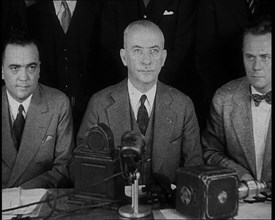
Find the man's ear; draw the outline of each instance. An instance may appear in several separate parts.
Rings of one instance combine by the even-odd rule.
[[[4,67],[2,65],[2,78],[4,81],[4,70],[3,69]]]
[[[165,48],[162,52],[162,65],[163,67],[167,56],[167,51]]]
[[[120,49],[120,56],[122,61],[125,67],[126,66],[127,66],[126,54],[126,50],[124,49]]]

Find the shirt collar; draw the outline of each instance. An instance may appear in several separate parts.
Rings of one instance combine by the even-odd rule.
[[[30,104],[31,99],[33,95],[32,93],[26,100],[25,100],[21,103],[16,100],[12,97],[8,91],[9,90],[6,90],[8,101],[11,113],[14,118],[16,118],[18,111],[19,105],[22,104],[24,108],[24,116],[26,115]]]
[[[157,84],[154,85],[150,90],[145,93],[142,93],[133,86],[129,79],[128,80],[128,88],[129,94],[131,101],[135,106],[139,104],[140,98],[142,95],[146,95],[147,97],[146,101],[151,109],[153,106],[156,92]]]
[[[62,10],[61,0],[53,0],[54,5],[56,13],[57,14],[59,14]],[[71,13],[72,16],[74,11],[76,4],[77,0],[69,0],[71,1],[66,0],[67,3]]]
[[[254,87],[254,86],[251,85],[251,94],[256,94],[263,95],[263,94],[257,91]]]

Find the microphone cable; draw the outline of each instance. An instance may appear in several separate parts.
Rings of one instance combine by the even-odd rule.
[[[49,193],[49,194],[45,200],[40,201],[31,203],[24,205],[19,206],[7,209],[2,210],[2,213],[19,209],[27,207],[34,205],[46,203],[50,206],[51,210],[51,212],[46,216],[39,216],[31,218],[34,219],[48,219],[54,212],[55,211],[65,212],[68,210],[64,210],[58,209],[56,207],[57,200],[62,198],[65,197],[73,196],[77,194],[83,190],[94,187],[95,186],[104,182],[106,182],[114,178],[123,174],[123,172],[119,172],[111,176],[99,181],[95,183],[79,189],[75,189],[71,192],[66,193],[58,196],[54,196],[53,193],[46,192]],[[90,207],[101,207],[104,205],[113,203],[116,201],[111,201],[113,202],[107,202],[90,205],[85,206],[84,208],[85,208]],[[75,210],[84,209],[80,207],[78,208]],[[51,201],[53,201],[53,205],[50,204]]]

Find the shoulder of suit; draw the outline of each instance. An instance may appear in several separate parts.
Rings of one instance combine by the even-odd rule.
[[[231,97],[240,92],[240,88],[248,85],[247,77],[245,75],[244,77],[238,78],[234,80],[230,81],[219,88],[215,93],[214,98],[217,99],[222,99],[226,100],[227,98]]]
[[[40,84],[38,84],[40,90],[46,99],[50,101],[51,102],[55,102],[57,103],[62,101],[67,102],[69,102],[69,100],[65,93],[55,88],[47,86]]]
[[[105,97],[110,95],[116,92],[123,91],[126,89],[127,89],[127,80],[124,80],[118,83],[107,87],[95,93],[92,97],[96,98]]]
[[[171,95],[173,97],[183,98],[187,98],[187,99],[189,98],[186,94],[179,90],[173,87],[159,81],[158,84],[159,82],[159,89],[161,89],[164,94],[166,93]]]

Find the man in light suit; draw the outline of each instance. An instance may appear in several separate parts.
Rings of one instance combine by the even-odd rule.
[[[200,0],[198,7],[198,14],[196,26],[195,51],[196,51],[196,66],[198,74],[201,80],[203,93],[201,99],[203,104],[201,109],[203,121],[201,129],[205,128],[206,121],[211,101],[216,90],[223,85],[231,80],[239,78],[245,75],[242,59],[242,31],[251,21],[264,15],[271,14],[272,10],[272,0],[253,0],[253,9],[249,7],[251,0]]]
[[[261,18],[254,24],[246,29],[243,41],[243,58],[246,72],[246,76],[229,82],[217,90],[213,98],[206,130],[204,132],[202,136],[202,141],[204,157],[207,163],[221,165],[236,170],[241,181],[257,180],[266,182],[270,188],[272,175],[271,164],[271,89],[272,85],[271,78],[271,21],[267,18]],[[257,100],[265,93],[264,99],[260,102]]]
[[[124,31],[124,48],[120,50],[120,54],[123,64],[128,68],[128,78],[115,85],[106,88],[98,92],[91,98],[80,128],[77,139],[77,148],[86,147],[85,142],[87,138],[87,131],[94,125],[100,123],[105,123],[110,127],[114,135],[114,143],[116,147],[120,145],[122,135],[127,131],[133,130],[142,134],[146,142],[146,153],[143,155],[144,161],[141,172],[141,183],[146,184],[155,173],[161,174],[167,177],[171,182],[175,182],[176,171],[179,166],[189,166],[203,163],[202,162],[199,128],[196,116],[192,102],[190,98],[176,89],[164,84],[158,80],[158,76],[165,61],[166,57],[166,51],[164,48],[164,37],[159,27],[150,21],[146,20],[140,20],[130,24]],[[142,105],[140,99],[143,95],[146,95],[143,107],[145,106],[147,122],[145,129],[139,126],[140,110]]]
[[[71,156],[71,151],[73,147],[73,129],[70,105],[69,101],[65,94],[57,90],[38,83],[40,69],[40,65],[38,47],[35,39],[23,32],[18,31],[14,31],[5,44],[2,59],[2,79],[6,82],[2,89],[2,188],[20,187],[25,188],[48,188],[63,187],[67,186],[68,174],[68,161]]]

